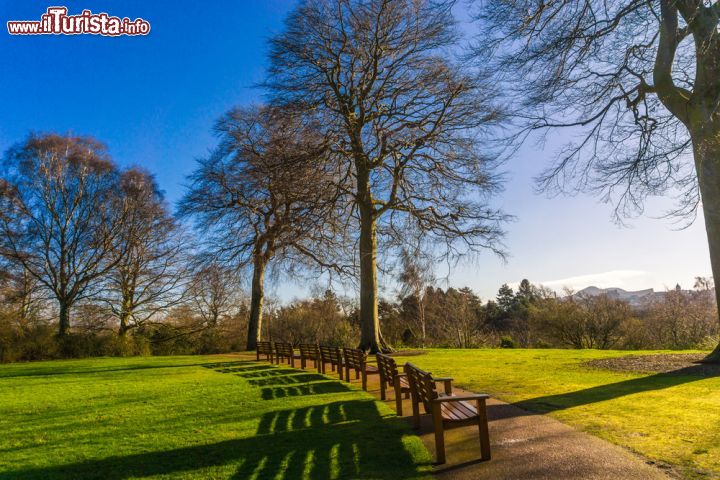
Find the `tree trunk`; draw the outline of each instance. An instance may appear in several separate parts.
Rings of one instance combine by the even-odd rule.
[[[123,338],[126,336],[128,329],[129,331],[128,321],[129,315],[125,313],[121,313],[120,320],[120,326],[118,332],[119,337]]]
[[[420,294],[422,295],[418,295],[419,302],[418,306],[419,310],[419,318],[421,326],[421,348],[425,349],[426,343],[426,335],[427,337],[426,330],[425,314],[424,301],[424,295]]]
[[[720,279],[720,132],[714,132],[704,135],[693,135],[693,144],[695,163],[700,191],[710,256],[713,277],[716,282]],[[715,349],[705,360],[706,362],[720,363],[720,344]],[[720,289],[715,286],[716,305],[720,306]]]
[[[248,328],[247,346],[247,350],[255,350],[257,347],[257,342],[261,339],[262,325],[262,311],[264,299],[264,279],[266,264],[266,260],[260,254],[256,254],[254,259],[253,276],[251,290],[251,301],[250,316]]]
[[[60,337],[64,337],[67,333],[69,329],[70,317],[70,308],[67,302],[61,301],[59,307],[59,331],[58,333]]]
[[[361,225],[359,245],[360,255],[360,313],[361,337],[359,348],[374,353],[381,351],[380,333],[377,296],[377,239],[376,224],[371,205],[360,205],[360,221]]]

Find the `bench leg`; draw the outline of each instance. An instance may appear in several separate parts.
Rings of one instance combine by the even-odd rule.
[[[306,361],[305,357],[301,357],[301,369],[305,369],[306,367]]]
[[[347,366],[345,368],[345,378],[348,383],[350,383],[350,368],[351,367]]]
[[[420,418],[419,405],[419,401],[413,391],[411,395],[411,399],[413,418],[413,425],[415,429],[420,429]]]
[[[432,403],[432,414],[435,434],[436,454],[436,460],[438,464],[444,464],[446,461],[445,455],[444,434],[444,429],[440,404],[438,403]]]
[[[343,366],[339,364],[337,367],[337,369],[340,381],[341,380],[343,380]]]
[[[386,395],[385,391],[386,387],[386,383],[383,377],[381,375],[380,380],[380,396],[382,401],[386,400]]]
[[[367,374],[364,372],[363,371],[361,375],[362,379],[362,389],[365,391],[367,391]]]
[[[400,378],[395,376],[394,383],[395,398],[396,406],[396,413],[399,417],[403,415],[402,394],[400,383]]]
[[[256,351],[256,360],[259,361],[260,361],[260,352],[258,351]]]
[[[489,433],[488,421],[486,409],[486,401],[480,398],[477,402],[479,435],[481,450],[481,460],[491,460],[491,455]]]
[[[317,358],[314,359],[315,368],[317,369],[318,373],[322,373],[321,370],[321,364],[319,359]]]
[[[295,368],[295,359],[294,354],[289,358],[289,362],[292,368]]]

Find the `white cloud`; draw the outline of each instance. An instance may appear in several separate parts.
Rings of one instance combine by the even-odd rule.
[[[543,281],[536,283],[555,290],[561,290],[565,288],[569,288],[575,291],[591,286],[602,288],[618,287],[627,290],[638,290],[647,288],[656,287],[658,282],[654,275],[648,272],[639,270],[617,270],[606,272],[576,276],[562,279]]]

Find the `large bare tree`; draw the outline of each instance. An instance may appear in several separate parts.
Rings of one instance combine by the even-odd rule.
[[[267,85],[275,102],[303,101],[318,112],[329,135],[334,139],[335,152],[344,163],[345,185],[357,223],[361,321],[361,348],[375,351],[384,348],[378,321],[378,241],[386,252],[391,245],[403,245],[409,231],[416,231],[444,255],[455,257],[459,254],[489,248],[498,251],[503,215],[487,206],[487,197],[499,187],[483,135],[499,116],[488,100],[494,95],[489,85],[453,60],[453,50],[459,38],[452,12],[453,1],[429,0],[305,0],[290,14],[284,31],[272,40],[270,70]]]
[[[618,217],[643,212],[645,197],[666,194],[675,195],[679,202],[670,214],[693,219],[698,207],[702,205],[714,277],[720,277],[720,115],[720,38],[718,34],[720,3],[706,0],[494,0],[479,2],[478,22],[482,30],[476,52],[490,67],[517,111],[524,135],[530,131],[568,127],[576,140],[568,143],[553,166],[540,178],[541,186],[555,192],[569,189],[592,190],[615,202]],[[720,359],[720,348],[709,358]]]
[[[336,182],[328,181],[334,174],[332,164],[326,161],[327,141],[320,135],[316,123],[296,108],[264,106],[234,109],[221,118],[216,128],[221,144],[210,158],[203,160],[191,179],[192,184],[181,203],[180,214],[195,217],[197,228],[202,231],[206,250],[217,263],[252,269],[251,300],[247,348],[254,349],[261,335],[265,275],[271,260],[291,268],[309,260],[320,268],[337,265],[327,260],[335,242],[336,230],[333,224],[337,194]]]
[[[107,276],[103,298],[112,314],[118,320],[118,334],[122,337],[129,331],[140,326],[162,314],[182,300],[182,289],[188,269],[183,247],[184,235],[169,212],[160,190],[150,173],[138,168],[132,168],[122,172],[119,188],[128,211],[123,226],[111,251],[111,256],[114,266]]]
[[[118,170],[107,154],[105,146],[92,138],[48,134],[31,136],[24,142],[8,151],[3,165],[0,195],[0,255],[17,264],[51,294],[57,302],[59,317],[59,336],[65,335],[71,325],[71,309],[79,301],[97,292],[99,281],[119,260],[111,258],[110,252],[117,243],[127,210],[117,188],[120,177]]]

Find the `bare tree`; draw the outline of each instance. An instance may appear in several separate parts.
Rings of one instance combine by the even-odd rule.
[[[181,214],[194,217],[206,240],[206,250],[221,264],[252,268],[251,302],[247,349],[254,349],[261,336],[265,273],[271,260],[285,261],[284,266],[291,268],[310,261],[322,268],[336,265],[328,260],[336,234],[332,222],[337,216],[334,212],[337,192],[328,178],[333,175],[332,168],[325,169],[326,139],[319,135],[317,125],[296,108],[254,107],[232,110],[218,121],[216,129],[220,139],[220,146],[210,158],[201,162],[199,168],[191,177],[192,184],[180,207]]]
[[[432,285],[434,281],[432,258],[430,258],[419,249],[412,250],[406,249],[402,249],[400,257],[402,264],[401,272],[398,278],[402,286],[400,294],[405,297],[409,295],[415,298],[417,302],[417,312],[415,326],[419,331],[420,347],[425,349],[426,343],[427,333],[425,313],[425,296],[426,288]]]
[[[118,334],[123,337],[130,330],[138,327],[161,314],[182,300],[182,283],[188,268],[182,245],[183,236],[175,221],[169,213],[161,192],[150,174],[138,168],[133,168],[121,173],[120,190],[124,196],[128,214],[112,252],[114,266],[109,272],[103,297],[111,312],[119,320]]]
[[[216,263],[204,263],[194,274],[192,280],[188,285],[187,299],[192,310],[199,318],[198,324],[204,328],[217,326],[223,320],[232,315],[239,304],[239,294],[234,286],[237,282],[230,270]]]
[[[566,295],[563,299],[556,296],[545,296],[532,305],[529,310],[530,320],[537,334],[574,348],[582,349],[586,348],[605,349],[611,348],[617,344],[623,336],[625,324],[633,318],[633,311],[629,304],[621,300],[611,298],[606,295],[590,296],[574,296],[570,291],[566,291]]]
[[[74,304],[94,293],[99,279],[111,269],[119,259],[111,260],[110,253],[117,241],[127,211],[116,190],[119,179],[119,172],[109,157],[104,146],[92,138],[48,134],[30,136],[25,142],[11,149],[6,155],[2,173],[0,229],[0,255],[18,264],[43,287],[49,291],[57,302],[59,311],[59,336],[65,335],[70,327],[70,313]]]
[[[642,212],[647,195],[673,194],[679,202],[670,214],[693,220],[701,200],[714,276],[720,276],[720,117],[717,112],[720,99],[720,37],[718,33],[720,5],[717,1],[685,0],[563,0],[552,2],[529,0],[480,1],[479,23],[482,29],[477,52],[490,66],[516,108],[524,129],[519,138],[533,130],[569,127],[580,136],[563,150],[556,163],[540,178],[540,186],[551,191],[574,189],[594,191],[615,202],[617,217]],[[708,358],[720,360],[720,348]]]
[[[270,75],[266,84],[276,102],[303,101],[318,112],[344,166],[344,183],[358,226],[357,243],[360,273],[361,348],[375,351],[384,347],[378,321],[377,264],[378,236],[385,246],[404,244],[411,229],[436,245],[443,254],[455,258],[461,253],[488,248],[497,251],[504,215],[487,207],[485,199],[498,188],[497,178],[492,174],[493,163],[483,151],[485,129],[498,119],[498,112],[488,104],[493,90],[453,60],[451,50],[459,37],[451,11],[453,2],[426,0],[305,0],[289,15],[284,32],[272,39]]]

